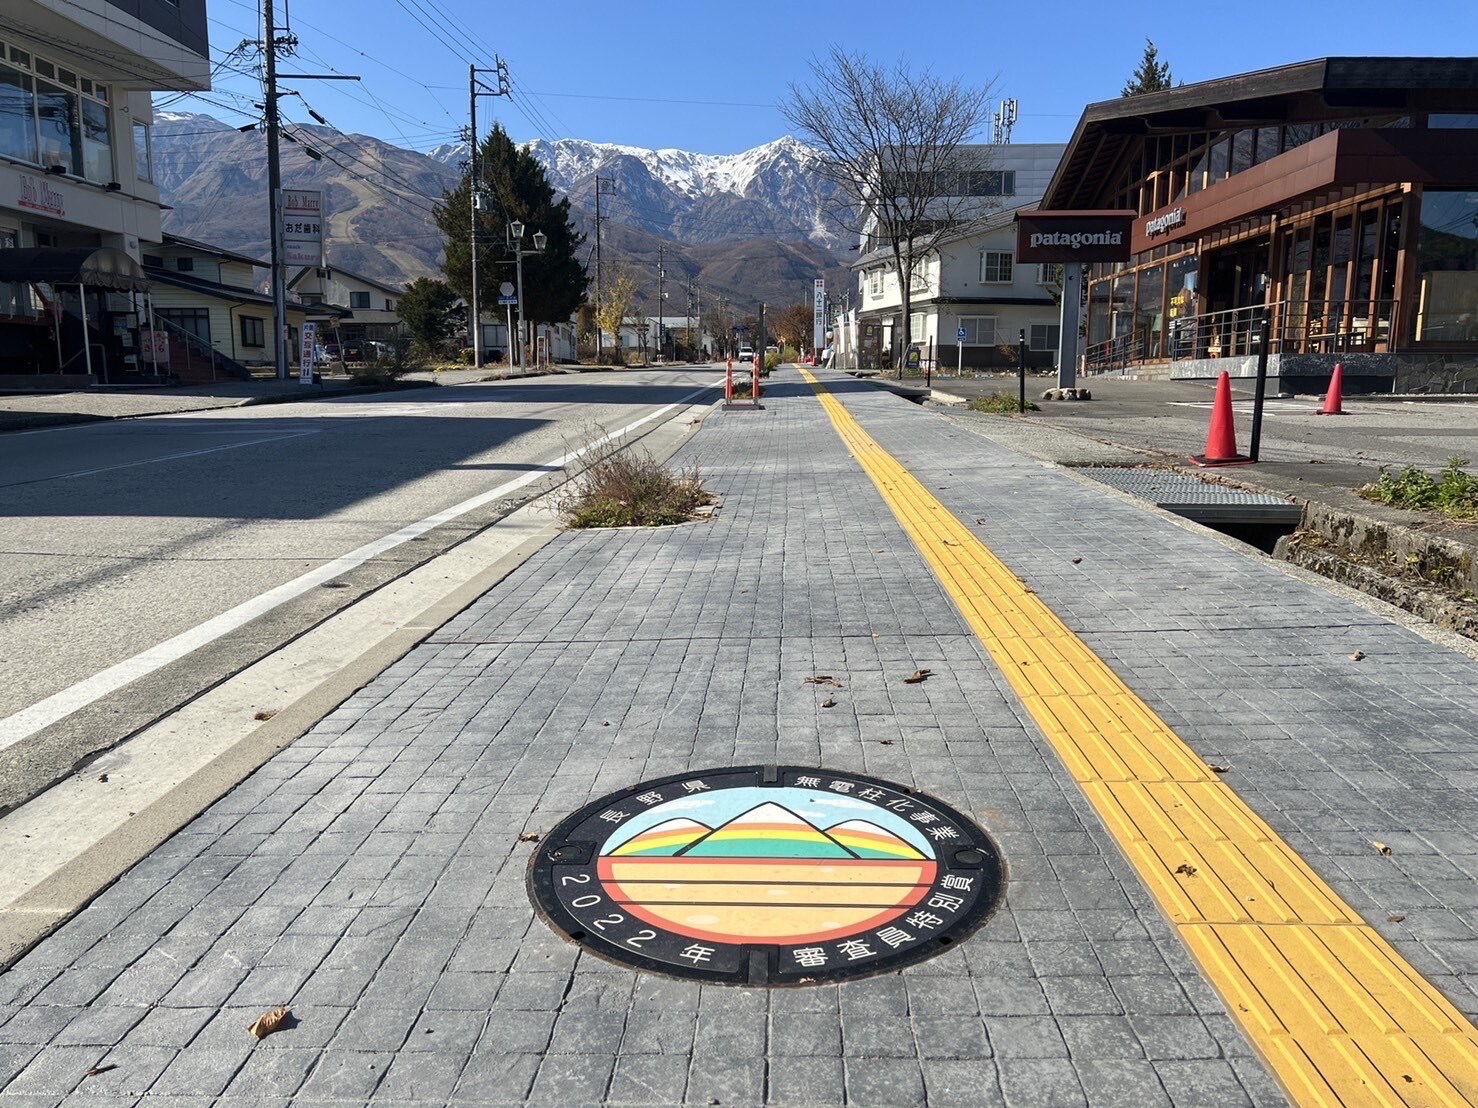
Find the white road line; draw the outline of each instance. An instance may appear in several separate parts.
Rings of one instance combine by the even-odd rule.
[[[404,543],[480,507],[504,497],[589,452],[667,414],[718,387],[717,383],[702,388],[586,445],[547,463],[531,465],[528,472],[499,486],[397,530],[245,602],[163,642],[0,720],[0,750],[6,749],[109,694],[176,661],[320,585]]]
[[[193,457],[267,443],[283,442],[299,437],[320,433],[317,429],[293,433],[285,433],[248,441],[161,456],[103,467],[26,479],[0,485],[4,487],[89,476],[122,469]]]

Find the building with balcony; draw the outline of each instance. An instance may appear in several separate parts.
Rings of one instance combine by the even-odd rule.
[[[147,375],[140,357],[140,324],[147,281],[140,268],[144,248],[161,241],[159,190],[152,179],[151,96],[156,91],[198,91],[210,88],[205,0],[9,0],[0,11],[0,374],[42,374],[116,381]]]
[[[1040,206],[1045,210],[1119,209],[1136,211],[1129,262],[1091,266],[1087,291],[1086,368],[1183,378],[1254,374],[1266,311],[1269,370],[1277,388],[1321,392],[1336,362],[1343,364],[1346,389],[1370,391],[1478,391],[1478,58],[1325,58],[1087,106]]]
[[[1018,333],[1026,332],[1031,365],[1051,365],[1057,346],[1058,314],[1054,271],[1049,267],[1016,264],[1013,213],[1041,199],[1065,149],[1061,144],[1006,144],[964,148],[967,159],[990,168],[967,174],[940,174],[941,181],[958,185],[976,203],[956,206],[957,228],[944,230],[917,264],[910,301],[910,318],[904,326],[898,271],[887,245],[865,234],[853,269],[857,282],[852,308],[842,316],[835,336],[840,365],[850,368],[878,368],[906,344],[919,346],[922,359],[944,367],[986,368],[1016,364]]]

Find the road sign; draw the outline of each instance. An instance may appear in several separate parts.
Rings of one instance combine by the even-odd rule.
[[[518,302],[517,296],[504,294],[499,296],[498,303],[501,307],[503,305],[516,306]]]
[[[515,288],[512,282],[505,281],[500,284],[500,293],[504,296],[514,296],[515,292]]]
[[[957,341],[960,343],[964,343],[967,337],[967,333],[965,328],[961,327],[957,329]]]

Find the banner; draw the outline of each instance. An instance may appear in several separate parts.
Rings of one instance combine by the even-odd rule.
[[[312,384],[316,362],[317,344],[317,323],[308,322],[302,326],[300,340],[300,383]]]
[[[291,266],[324,266],[324,219],[322,190],[294,190],[282,192],[281,218],[283,222],[284,264]]]
[[[825,316],[826,304],[825,283],[824,279],[815,279],[814,285],[813,338],[813,353],[819,354],[825,343],[824,337],[826,320]]]

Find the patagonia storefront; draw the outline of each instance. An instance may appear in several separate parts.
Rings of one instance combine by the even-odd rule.
[[[1134,211],[1127,262],[1097,262],[1086,271],[1084,369],[1089,373],[1131,369],[1143,374],[1185,379],[1254,372],[1266,312],[1270,371],[1278,387],[1298,391],[1322,390],[1335,363],[1343,363],[1346,387],[1357,391],[1478,392],[1478,58],[1330,58],[1091,105],[1086,109],[1041,206],[1043,210],[1116,209]]]

